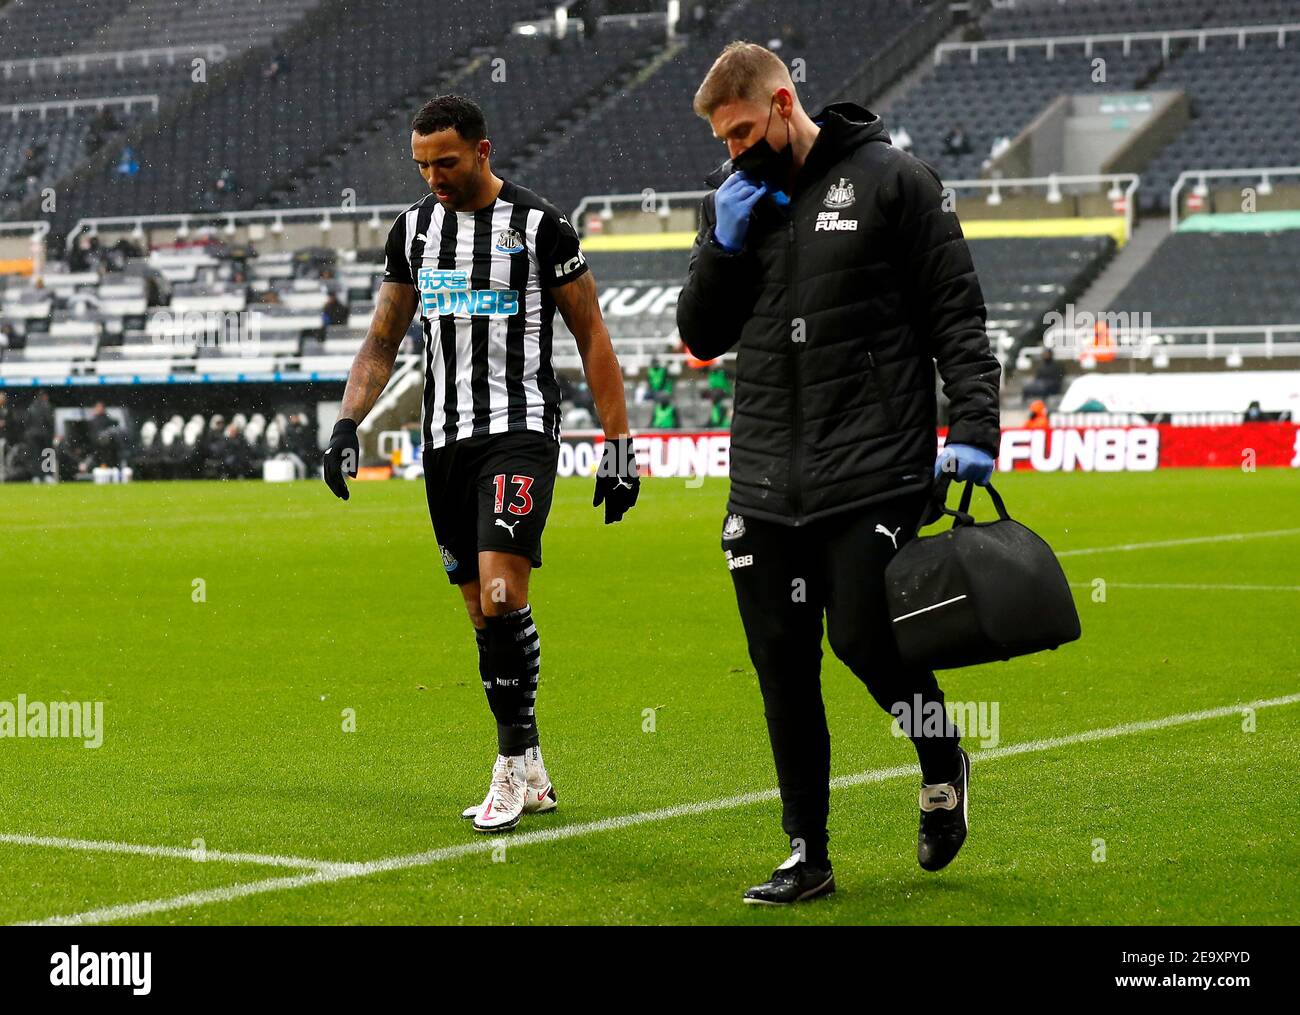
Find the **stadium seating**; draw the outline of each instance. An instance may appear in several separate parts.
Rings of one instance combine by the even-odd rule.
[[[88,104],[73,110],[44,110],[35,104],[71,100],[87,103],[118,96],[157,96],[160,106],[196,86],[191,58],[197,56],[214,65],[204,68],[204,83],[216,72],[216,63],[244,49],[269,43],[276,33],[292,27],[319,4],[319,0],[198,0],[178,6],[169,0],[17,0],[5,10],[0,59],[28,58],[4,65],[0,80],[0,105],[31,105],[0,126],[0,217],[14,214],[22,203],[58,181],[102,147],[116,148],[122,133],[139,123],[146,107],[136,106],[130,113],[110,104],[116,123],[110,128],[91,129],[96,107]],[[37,136],[50,149],[34,182],[12,178],[10,165]],[[155,39],[165,24],[167,45],[141,53],[141,40]],[[197,47],[193,53],[169,53],[166,47]]]
[[[1300,263],[1300,228],[1274,232],[1179,232],[1169,236],[1113,302],[1115,309],[1150,312],[1153,328],[1191,326],[1300,324],[1300,293],[1294,284],[1295,266]]]
[[[1168,210],[1169,191],[1180,171],[1192,168],[1241,168],[1294,165],[1300,160],[1300,143],[1296,136],[1297,90],[1300,85],[1300,36],[1291,38],[1285,48],[1279,48],[1274,36],[1249,36],[1240,50],[1236,39],[1215,38],[1208,41],[1204,52],[1189,47],[1160,74],[1157,87],[1184,90],[1192,100],[1193,121],[1182,134],[1162,150],[1143,172],[1144,208]]]
[[[34,112],[21,114],[17,119],[0,120],[0,213],[11,211],[26,200],[40,195],[42,188],[53,185],[91,154],[92,121],[95,115],[92,109],[67,112],[53,112],[47,121]],[[148,113],[142,111],[128,113],[119,108],[113,111],[115,126],[111,132],[100,135],[101,143],[129,128]],[[29,148],[36,160],[30,164],[27,158]]]
[[[1078,297],[1115,252],[1114,241],[1109,237],[1046,237],[1042,238],[1007,238],[970,240],[969,245],[984,295],[988,316],[988,331],[995,348],[1005,362],[1027,341],[1036,341],[1042,332],[1046,315]]]
[[[1168,191],[1179,171],[1190,167],[1223,168],[1294,164],[1300,157],[1300,145],[1289,125],[1294,118],[1294,96],[1300,71],[1294,36],[1280,49],[1275,35],[1249,35],[1239,51],[1237,37],[1208,37],[1203,51],[1195,40],[1174,40],[1166,57],[1160,40],[1134,40],[1126,53],[1121,42],[1096,43],[1088,56],[1080,44],[1060,46],[1050,60],[1044,48],[1016,48],[1013,59],[1005,49],[985,51],[972,63],[965,52],[952,53],[893,104],[886,119],[889,127],[906,126],[916,153],[932,163],[947,180],[981,177],[995,140],[1016,137],[1059,93],[1156,89],[1185,91],[1191,99],[1193,122],[1146,167],[1138,200],[1144,213],[1168,209]],[[1245,4],[1215,5],[1195,0],[1164,0],[1136,5],[1123,0],[1022,0],[1014,5],[995,5],[980,20],[985,39],[1047,38],[1300,22],[1300,3],[1295,0],[1254,0]],[[961,154],[947,149],[946,138],[958,124],[963,128],[971,150]],[[1106,81],[1093,81],[1093,58],[1106,59]]]
[[[0,60],[123,51],[218,43],[237,51],[270,41],[278,33],[287,31],[307,13],[321,5],[321,0],[189,0],[181,5],[171,0],[13,0],[6,9],[3,34],[0,38]]]
[[[494,147],[494,169],[508,175],[524,154],[600,95],[609,92],[646,63],[663,43],[663,27],[606,28],[595,40],[585,41],[575,32],[562,41],[507,32],[476,55],[452,87],[475,98],[484,109]],[[403,203],[417,198],[424,186],[410,162],[408,141],[410,116],[426,96],[420,93],[381,121],[376,129],[338,158],[332,158],[313,178],[293,186],[285,201],[307,205],[336,203],[344,187],[354,188],[363,203]]]
[[[653,73],[634,83],[613,101],[569,129],[521,167],[531,185],[564,208],[572,208],[585,195],[701,189],[705,176],[726,158],[726,150],[691,109],[693,96],[709,66],[726,43],[737,38],[780,45],[777,51],[788,64],[800,59],[801,93],[806,107],[813,112],[829,101],[846,98],[841,88],[863,71],[871,58],[887,51],[890,43],[916,27],[929,12],[924,4],[891,0],[862,0],[850,6],[828,5],[808,0],[757,0],[730,8],[711,29],[686,36]]]
[[[1011,4],[993,5],[980,20],[983,33],[987,39],[1038,38],[1096,33],[1141,32],[1200,27],[1206,23],[1215,5],[1204,0],[1146,0],[1140,4],[1125,0],[1018,0]]]
[[[1013,62],[1005,52],[984,53],[976,64],[960,57],[949,57],[895,104],[886,119],[888,128],[905,127],[913,141],[913,152],[933,165],[945,179],[979,179],[997,138],[1014,139],[1058,94],[1093,90],[1132,91],[1160,65],[1161,54],[1159,42],[1135,43],[1126,57],[1121,43],[1098,44],[1092,57],[1085,56],[1081,48],[1060,52],[1050,61],[1042,50],[1017,51]],[[970,147],[966,153],[951,152],[945,145],[946,136],[958,126],[963,128]],[[1107,80],[1096,84],[1092,81],[1094,56],[1107,59]]]
[[[71,62],[62,64],[56,73],[52,65],[39,65],[36,73],[31,73],[30,66],[24,71],[17,71],[6,79],[0,78],[0,104],[34,104],[42,102],[69,100],[89,101],[110,96],[149,95],[169,96],[191,85],[191,67],[188,59],[170,63],[165,59],[151,59],[127,65],[120,69],[114,63],[88,62],[83,70]]]
[[[0,60],[60,55],[74,48],[79,40],[106,24],[128,7],[130,0],[13,0],[4,10],[4,31],[0,33]]]
[[[131,0],[129,6],[117,17],[105,23],[92,33],[87,33],[73,46],[73,52],[130,50],[139,47],[141,38],[151,38],[164,29],[168,46],[184,46],[220,42],[236,52],[267,43],[296,24],[309,12],[321,6],[322,0],[189,0],[181,5],[169,0]]]
[[[269,75],[270,49],[256,51],[188,96],[182,107],[153,121],[135,144],[141,170],[128,188],[96,176],[79,182],[78,214],[117,214],[150,209],[244,208],[331,150],[340,149],[346,138],[393,109],[394,105],[453,69],[448,60],[475,44],[497,37],[513,20],[532,7],[502,0],[486,0],[477,6],[474,18],[442,23],[432,58],[399,59],[411,49],[411,6],[392,0],[380,0],[362,5],[338,2],[321,9],[281,42],[288,66],[276,76]],[[213,191],[214,178],[223,169],[231,170],[237,189],[218,197]],[[65,229],[70,210],[58,221]]]

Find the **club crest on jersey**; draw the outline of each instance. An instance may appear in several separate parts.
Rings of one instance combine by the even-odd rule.
[[[446,571],[449,573],[455,570],[458,566],[458,561],[447,547],[443,546],[439,546],[443,565]]]
[[[725,521],[722,536],[723,540],[733,540],[739,538],[745,534],[745,522],[743,516],[736,514],[729,514]]]
[[[508,254],[522,253],[525,248],[523,238],[515,228],[507,228],[497,236],[495,247],[497,251]]]
[[[826,207],[832,209],[842,209],[851,206],[855,200],[855,194],[853,184],[842,176],[837,183],[831,185],[827,192],[823,202]]]

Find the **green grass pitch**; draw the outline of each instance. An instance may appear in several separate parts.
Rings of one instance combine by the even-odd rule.
[[[103,701],[104,743],[97,750],[68,739],[0,739],[0,923],[68,917],[147,923],[1285,923],[1300,911],[1295,810],[1286,791],[1300,756],[1300,702],[1257,709],[1252,723],[1237,712],[1017,753],[973,751],[971,836],[956,863],[934,876],[915,864],[916,776],[871,777],[833,791],[831,825],[838,894],[789,912],[742,907],[738,896],[785,856],[777,802],[769,796],[620,823],[591,823],[772,789],[774,777],[759,697],[718,543],[727,485],[652,479],[624,525],[602,526],[586,481],[560,481],[532,597],[544,648],[538,723],[561,808],[496,839],[476,835],[458,813],[483,795],[496,748],[463,605],[444,579],[419,483],[359,484],[345,506],[316,482],[0,488],[0,701]],[[1222,470],[1140,474],[1007,475],[996,480],[1011,510],[1054,545],[1075,587],[1085,636],[1057,652],[940,675],[950,700],[998,702],[1001,748],[1300,692],[1300,523],[1295,472]],[[914,756],[854,677],[828,654],[823,676],[837,777],[913,764]],[[67,839],[170,848],[140,853],[77,848]]]

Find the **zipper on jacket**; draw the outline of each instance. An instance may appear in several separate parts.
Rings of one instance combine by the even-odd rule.
[[[792,450],[790,482],[791,486],[790,495],[792,510],[797,519],[802,515],[801,468],[801,404],[799,346],[803,343],[791,343],[794,347],[791,354],[792,374]],[[794,328],[796,227],[793,201],[791,205],[791,218],[788,225],[787,282],[787,297],[791,328]],[[807,338],[806,321],[801,334],[805,342]]]

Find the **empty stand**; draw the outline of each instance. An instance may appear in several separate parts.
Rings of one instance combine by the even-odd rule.
[[[1153,329],[1184,326],[1300,324],[1300,293],[1294,285],[1295,266],[1300,263],[1300,228],[1267,233],[1185,231],[1170,235],[1112,303],[1114,309],[1151,313]]]
[[[1169,191],[1180,171],[1191,168],[1223,169],[1289,165],[1300,163],[1300,144],[1296,132],[1300,86],[1300,32],[1280,48],[1274,35],[1247,35],[1240,46],[1236,38],[1211,38],[1203,51],[1189,46],[1161,72],[1157,87],[1184,90],[1191,99],[1193,119],[1186,130],[1160,152],[1143,171],[1143,209],[1168,210]]]
[[[547,195],[563,208],[573,208],[584,195],[637,192],[649,187],[662,192],[702,188],[704,178],[727,157],[724,146],[692,110],[693,95],[723,45],[737,38],[768,44],[779,42],[778,54],[798,71],[800,96],[811,114],[833,100],[866,97],[842,95],[840,87],[859,74],[872,57],[887,50],[891,42],[916,27],[928,12],[926,5],[905,0],[860,0],[852,5],[830,5],[809,0],[754,0],[736,7],[710,30],[684,37],[653,74],[637,81],[611,103],[575,125],[521,167],[521,181]]]
[[[494,169],[507,175],[525,153],[551,138],[558,125],[579,115],[595,97],[607,93],[648,61],[663,44],[663,26],[651,28],[609,28],[589,42],[574,32],[562,40],[506,32],[492,45],[475,52],[467,67],[447,87],[473,98],[483,107],[494,149]],[[284,200],[307,205],[337,203],[344,188],[352,188],[362,203],[406,203],[418,197],[426,187],[411,163],[409,148],[409,124],[415,109],[429,96],[419,92],[339,157],[332,157],[313,177],[294,186]],[[532,187],[528,179],[518,181]]]

